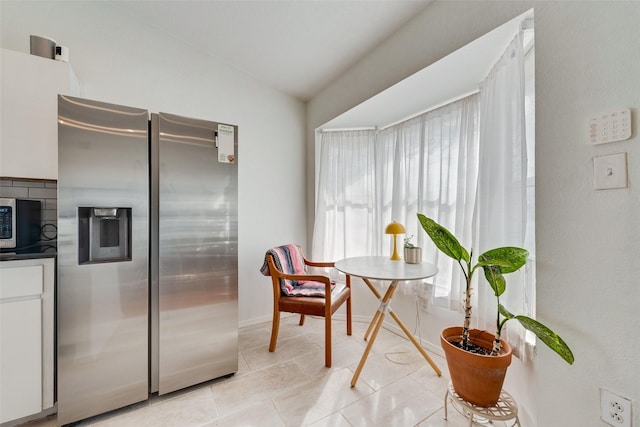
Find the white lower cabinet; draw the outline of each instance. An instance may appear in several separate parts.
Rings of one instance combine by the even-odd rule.
[[[8,261],[0,262],[0,423],[33,415],[53,406],[54,348],[54,258],[43,259]]]

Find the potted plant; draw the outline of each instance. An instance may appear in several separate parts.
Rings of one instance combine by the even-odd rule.
[[[500,336],[506,321],[516,319],[527,329],[531,331],[544,343],[568,363],[573,365],[574,357],[570,349],[560,336],[541,323],[529,317],[510,313],[500,302],[500,296],[506,291],[506,282],[504,275],[518,270],[527,262],[528,250],[516,247],[502,247],[489,250],[478,257],[477,263],[473,265],[473,250],[467,251],[447,229],[424,215],[418,213],[418,218],[423,228],[439,250],[456,261],[460,267],[466,280],[465,295],[465,314],[463,326],[445,328],[441,335],[441,344],[445,353],[453,387],[460,396],[471,403],[481,406],[492,406],[497,404],[507,368],[511,361],[511,346]],[[471,313],[471,284],[474,272],[481,268],[497,299],[496,328],[495,335],[480,330],[470,329]]]
[[[422,256],[421,252],[421,248],[413,245],[410,240],[413,238],[413,234],[411,236],[404,238],[404,256],[405,262],[412,264],[416,264],[421,262]]]

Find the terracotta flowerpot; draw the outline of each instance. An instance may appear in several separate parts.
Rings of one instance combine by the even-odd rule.
[[[455,327],[444,328],[441,334],[441,345],[444,351],[453,387],[458,395],[469,402],[482,407],[494,406],[499,399],[507,369],[511,362],[512,352],[511,346],[502,339],[502,349],[501,354],[494,356],[479,355],[463,350],[450,342],[461,342],[462,327]],[[493,346],[494,334],[472,328],[469,335],[470,342],[477,345],[490,350]]]

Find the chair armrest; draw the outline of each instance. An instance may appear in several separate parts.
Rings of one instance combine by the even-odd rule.
[[[284,279],[291,280],[299,280],[312,281],[321,282],[326,284],[330,287],[331,282],[330,278],[326,276],[322,275],[298,275],[282,273],[280,271],[279,277]]]
[[[314,267],[334,267],[335,262],[319,262],[311,261],[305,258],[304,257],[304,261],[306,265]]]

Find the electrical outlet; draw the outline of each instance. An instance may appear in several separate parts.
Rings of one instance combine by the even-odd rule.
[[[631,401],[621,396],[615,394],[607,390],[600,389],[601,403],[601,419],[609,425],[619,427],[632,427]]]
[[[428,299],[422,296],[417,296],[417,304],[420,309],[424,312],[429,312],[430,303]]]

